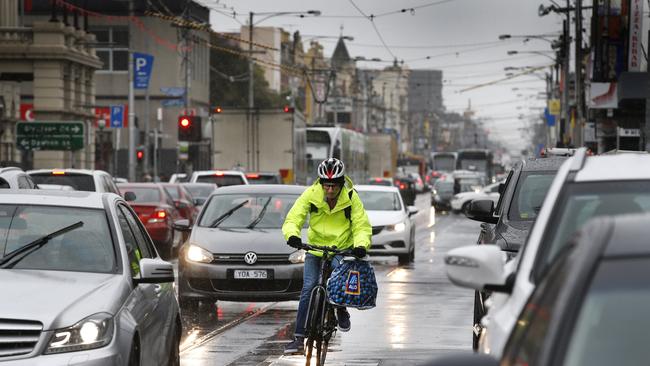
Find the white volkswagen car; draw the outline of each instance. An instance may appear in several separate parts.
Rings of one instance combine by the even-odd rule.
[[[376,256],[397,256],[400,264],[406,264],[413,262],[415,254],[415,224],[410,218],[419,211],[413,206],[405,206],[398,189],[394,187],[371,185],[354,185],[367,213],[372,229],[372,244],[369,255]]]
[[[160,259],[145,229],[127,203],[118,194],[75,191],[52,191],[26,190],[8,192],[0,191],[0,292],[0,364],[13,366],[70,365],[179,365],[179,343],[181,335],[181,320],[173,286],[174,277],[172,265]]]

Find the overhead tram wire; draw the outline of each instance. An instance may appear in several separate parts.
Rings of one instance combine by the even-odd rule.
[[[354,2],[354,0],[348,0],[357,10],[357,11],[370,21],[379,39],[393,59],[397,59],[397,57],[396,56],[388,46],[383,37],[379,31],[374,21],[374,17],[372,16],[367,16]]]

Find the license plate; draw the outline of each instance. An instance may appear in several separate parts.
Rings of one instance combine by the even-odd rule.
[[[234,278],[237,279],[267,279],[268,277],[268,272],[265,270],[234,270]]]

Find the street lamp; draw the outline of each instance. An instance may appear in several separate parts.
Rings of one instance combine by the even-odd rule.
[[[514,38],[522,38],[524,43],[532,39],[536,39],[543,40],[547,42],[552,43],[555,41],[547,38],[553,37],[557,37],[560,35],[555,33],[550,33],[550,34],[528,35],[520,35],[502,34],[498,36],[499,41],[500,40],[504,40]]]
[[[534,54],[546,57],[550,59],[555,62],[557,60],[551,56],[546,53],[553,52],[551,51],[542,51],[544,50],[536,51],[524,51],[510,50],[506,52],[508,55],[525,54]]]

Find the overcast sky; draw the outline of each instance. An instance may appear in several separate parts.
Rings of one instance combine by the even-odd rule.
[[[498,41],[499,34],[528,35],[560,33],[562,25],[562,17],[553,13],[541,18],[536,12],[540,4],[551,5],[550,0],[334,0],[327,1],[303,0],[201,0],[205,4],[218,11],[212,11],[211,22],[216,31],[238,31],[241,24],[247,22],[249,12],[268,12],[318,10],[323,14],[319,17],[300,18],[289,16],[273,17],[262,22],[258,26],[279,26],[291,32],[298,30],[306,39],[310,36],[332,36],[332,39],[319,39],[329,58],[340,34],[355,38],[346,44],[351,55],[392,60],[395,56],[411,69],[442,69],[444,82],[443,93],[444,104],[449,111],[462,111],[470,101],[479,118],[484,119],[491,137],[503,142],[511,149],[521,149],[525,143],[522,134],[528,123],[518,118],[522,114],[527,116],[540,111],[534,108],[544,106],[544,99],[535,99],[535,94],[546,90],[542,75],[519,77],[493,86],[462,92],[464,88],[505,78],[504,67],[539,66],[549,65],[553,61],[548,57],[532,53],[508,56],[506,51],[515,50],[522,52],[545,51],[552,57],[550,42],[532,39],[526,43],[520,38]],[[368,18],[362,17],[361,12],[367,16],[394,12],[404,9],[417,8],[413,11],[400,12],[373,18],[379,35]],[[357,66],[364,68],[381,68],[387,64],[373,62],[361,63]],[[238,15],[236,21],[232,16],[233,9]],[[382,37],[388,48],[382,45]]]

